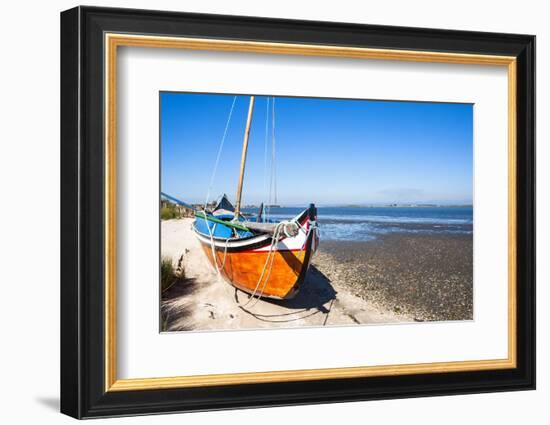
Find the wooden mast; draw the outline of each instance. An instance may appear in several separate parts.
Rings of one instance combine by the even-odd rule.
[[[254,105],[254,96],[251,96],[250,101],[247,121],[244,136],[242,152],[241,160],[240,173],[238,183],[236,199],[235,212],[234,217],[237,218],[239,217],[241,206],[241,199],[245,168],[250,129],[251,125],[253,111]]]

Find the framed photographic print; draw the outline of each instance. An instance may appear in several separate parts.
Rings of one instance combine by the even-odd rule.
[[[534,36],[86,7],[78,7],[61,13],[61,161],[62,165],[61,412],[80,418],[531,389],[535,388],[535,233]]]

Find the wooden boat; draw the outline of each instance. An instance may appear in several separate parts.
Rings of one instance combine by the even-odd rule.
[[[285,299],[294,297],[303,283],[313,254],[318,246],[316,207],[312,204],[290,220],[277,222],[266,219],[261,207],[258,216],[253,218],[244,217],[240,211],[241,195],[250,127],[255,97],[251,97],[244,139],[240,173],[235,208],[224,195],[216,207],[195,215],[194,230],[209,261],[225,280],[237,288],[250,294],[254,297],[263,297],[279,299]]]
[[[205,218],[197,217],[194,224],[194,230],[209,261],[229,283],[241,290],[257,296],[281,299],[292,298],[297,292],[304,281],[311,258],[318,244],[318,238],[316,230],[316,207],[311,205],[292,220],[298,227],[296,234],[287,236],[283,226],[279,232],[271,233],[251,230],[245,231],[227,225],[212,222]],[[234,215],[222,214],[215,217],[231,224]],[[253,222],[240,220],[246,226],[253,227]],[[284,226],[285,222],[272,224],[280,224]]]

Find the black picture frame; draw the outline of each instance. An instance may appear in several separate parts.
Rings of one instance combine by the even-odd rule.
[[[260,18],[90,7],[77,7],[61,13],[61,413],[80,418],[321,403],[535,389],[535,37],[530,35],[504,34]],[[517,58],[517,366],[513,369],[289,382],[112,392],[105,392],[104,292],[105,248],[104,231],[104,109],[104,36],[106,32],[131,33],[287,43],[295,43],[513,56]]]

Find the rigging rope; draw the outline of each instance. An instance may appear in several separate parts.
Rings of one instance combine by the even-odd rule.
[[[245,303],[240,306],[243,307],[247,306],[252,300],[256,300],[252,306],[256,304],[262,295],[265,288],[270,277],[273,265],[275,248],[279,241],[279,237],[282,229],[286,223],[285,222],[281,222],[276,225],[276,227],[270,246],[266,260],[262,269],[262,272],[256,286],[251,294],[249,299]],[[268,263],[270,264],[269,269],[268,275],[265,280],[260,294],[256,297],[258,289],[262,281],[266,271]]]
[[[225,127],[223,135],[220,144],[217,155],[212,174],[211,175],[210,182],[207,193],[204,208],[205,214],[209,200],[215,177],[223,149],[229,126],[230,122],[233,112],[237,97],[238,96],[234,96],[234,97]]]
[[[238,303],[241,308],[246,306],[254,300],[252,306],[256,305],[259,300],[263,295],[268,282],[271,276],[275,255],[278,251],[277,246],[280,240],[281,236],[291,237],[285,226],[292,224],[297,225],[302,232],[305,233],[305,241],[300,250],[300,255],[304,250],[312,231],[318,232],[316,221],[309,221],[309,227],[306,232],[301,224],[294,220],[285,220],[276,224],[275,229],[261,274],[255,287],[246,303],[242,304]],[[275,115],[275,98],[272,96],[271,107],[272,116],[271,121],[272,125],[271,128],[272,150],[268,203],[266,210],[266,221],[269,214],[269,206],[277,203],[276,160]],[[237,97],[236,95],[233,100],[219,148],[210,181],[204,207],[204,213],[206,216],[206,211],[218,166],[236,101]],[[205,220],[209,232],[212,258],[218,277],[222,277],[221,271],[225,268],[228,246],[231,236],[225,239],[223,261],[219,265],[215,244],[215,239],[214,234],[217,223],[211,228],[207,220]],[[267,97],[266,112],[265,139],[264,154],[264,194],[267,187],[267,161],[269,118],[270,101]],[[263,280],[263,284],[261,290],[259,290]],[[267,270],[267,275],[265,279],[264,278]]]
[[[275,98],[273,98],[272,107],[273,111],[272,112],[272,160],[273,166],[272,166],[274,193],[274,204],[277,204],[277,186],[276,163],[276,149],[275,126]]]
[[[295,220],[285,220],[277,224],[270,245],[263,268],[257,283],[248,300],[243,304],[238,303],[240,307],[246,307],[254,300],[250,307],[255,306],[262,296],[270,279],[276,253],[279,251],[277,247],[282,235],[288,235],[285,227],[290,224],[294,224],[298,226],[299,230],[305,233],[305,240],[300,250],[300,255],[304,250],[311,232],[316,231],[317,227],[316,222],[310,221],[310,225],[307,231]],[[225,240],[223,259],[220,266],[216,252],[214,236],[212,229],[208,226],[209,231],[211,252],[215,271],[220,278],[222,278],[222,271],[225,267],[227,256],[228,244],[231,238],[231,236]],[[261,284],[263,287],[259,290]]]
[[[269,196],[267,192],[267,164],[268,152],[269,130],[269,110],[270,100],[268,96],[266,99],[266,120],[265,127],[264,150],[264,174],[263,183],[264,205],[267,205],[269,202]],[[267,222],[267,217],[264,213],[264,218]]]
[[[316,221],[309,220],[309,229],[304,231],[304,226],[300,225],[295,219],[287,221],[283,221],[277,224],[276,230],[261,274],[257,284],[250,297],[244,304],[240,304],[236,298],[238,306],[242,308],[247,306],[252,300],[256,300],[248,307],[250,308],[255,306],[263,295],[266,286],[270,278],[275,256],[275,254],[280,251],[276,248],[279,241],[280,234],[282,232],[288,236],[285,226],[291,223],[296,224],[299,228],[305,235],[304,244],[300,247],[299,255],[302,254],[306,246],[311,233],[318,231],[318,226]],[[261,289],[258,294],[258,289],[261,283],[267,267],[268,262],[269,266],[268,274]]]
[[[269,216],[270,210],[270,206],[276,203],[276,157],[275,134],[275,99],[273,96],[271,106],[272,119],[271,134],[272,144],[270,178],[268,198],[268,201],[266,209],[266,220]]]
[[[221,277],[220,268],[215,250],[214,235],[215,228],[217,224],[214,224],[213,229],[211,228],[209,223],[206,219],[207,211],[207,207],[219,163],[228,131],[229,126],[237,98],[237,96],[234,96],[233,100],[225,126],[223,135],[221,140],[213,170],[211,175],[210,182],[207,193],[204,206],[205,223],[207,227],[210,236],[212,259],[215,265],[215,270],[217,273],[218,277]],[[227,246],[231,236],[226,239],[226,243],[224,253],[224,259],[221,268],[224,269],[227,253]]]

